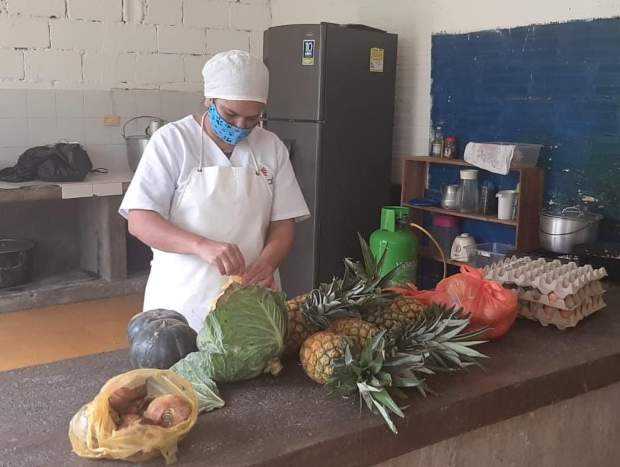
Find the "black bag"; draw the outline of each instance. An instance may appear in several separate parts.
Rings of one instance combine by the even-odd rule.
[[[94,168],[87,153],[78,143],[59,143],[54,145],[33,147],[27,150],[20,156],[16,165],[0,170],[0,181],[13,182],[19,182],[37,180],[56,182],[70,182],[83,181],[87,174]]]

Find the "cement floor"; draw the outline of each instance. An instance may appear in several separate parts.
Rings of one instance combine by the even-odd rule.
[[[70,358],[125,348],[128,346],[125,333],[129,319],[142,308],[142,294],[64,305],[0,314],[0,371],[8,370],[57,361]]]

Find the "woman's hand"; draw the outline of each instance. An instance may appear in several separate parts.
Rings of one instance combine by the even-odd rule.
[[[274,277],[275,267],[266,260],[260,258],[251,265],[250,265],[243,276],[243,284],[250,285],[256,284],[267,288],[274,289],[276,285]]]
[[[194,254],[198,256],[209,264],[216,266],[221,274],[226,276],[241,275],[245,272],[245,260],[242,253],[237,245],[229,243],[215,241],[203,238],[195,245]]]

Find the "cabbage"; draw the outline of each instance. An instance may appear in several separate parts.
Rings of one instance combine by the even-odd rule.
[[[216,301],[214,309],[206,318],[203,328],[198,335],[197,344],[199,351],[190,354],[173,366],[172,370],[187,378],[191,382],[198,393],[205,392],[205,399],[211,399],[213,390],[217,391],[217,387],[210,385],[211,381],[224,383],[250,379],[264,373],[278,374],[282,367],[279,358],[284,348],[288,314],[284,294],[272,291],[259,286],[243,286],[232,283]]]
[[[217,386],[211,377],[212,369],[208,362],[203,352],[194,352],[189,354],[170,368],[173,371],[188,380],[192,385],[197,395],[199,412],[209,411],[223,407],[225,404],[219,393]]]
[[[287,309],[284,294],[272,291],[259,286],[242,286],[232,283],[217,300],[215,308],[207,317],[197,340],[198,349],[206,354],[205,359],[212,368],[212,378],[217,382],[231,382],[253,378],[265,372],[276,374],[281,368],[279,357],[283,351],[287,326]]]

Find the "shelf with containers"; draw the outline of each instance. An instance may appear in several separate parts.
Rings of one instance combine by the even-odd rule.
[[[411,207],[411,220],[421,225],[430,226],[430,215],[442,215],[451,216],[460,220],[461,224],[460,231],[472,234],[478,243],[500,242],[515,245],[515,251],[536,250],[539,246],[538,232],[539,228],[539,216],[543,201],[544,172],[541,168],[516,165],[511,166],[509,174],[505,175],[494,174],[476,167],[462,160],[439,158],[427,156],[409,156],[402,158],[402,176],[401,205]],[[518,183],[520,188],[517,200],[517,211],[515,219],[503,220],[494,215],[484,215],[476,213],[462,213],[457,210],[444,209],[438,206],[420,206],[411,204],[411,200],[427,198],[428,193],[438,193],[443,185],[458,182],[460,169],[470,168],[479,170],[479,180],[490,180],[500,189],[514,189]],[[421,248],[421,257],[431,260],[442,261],[432,246]],[[465,263],[449,259],[448,264],[458,266]],[[447,260],[450,256],[450,251],[444,251]]]

